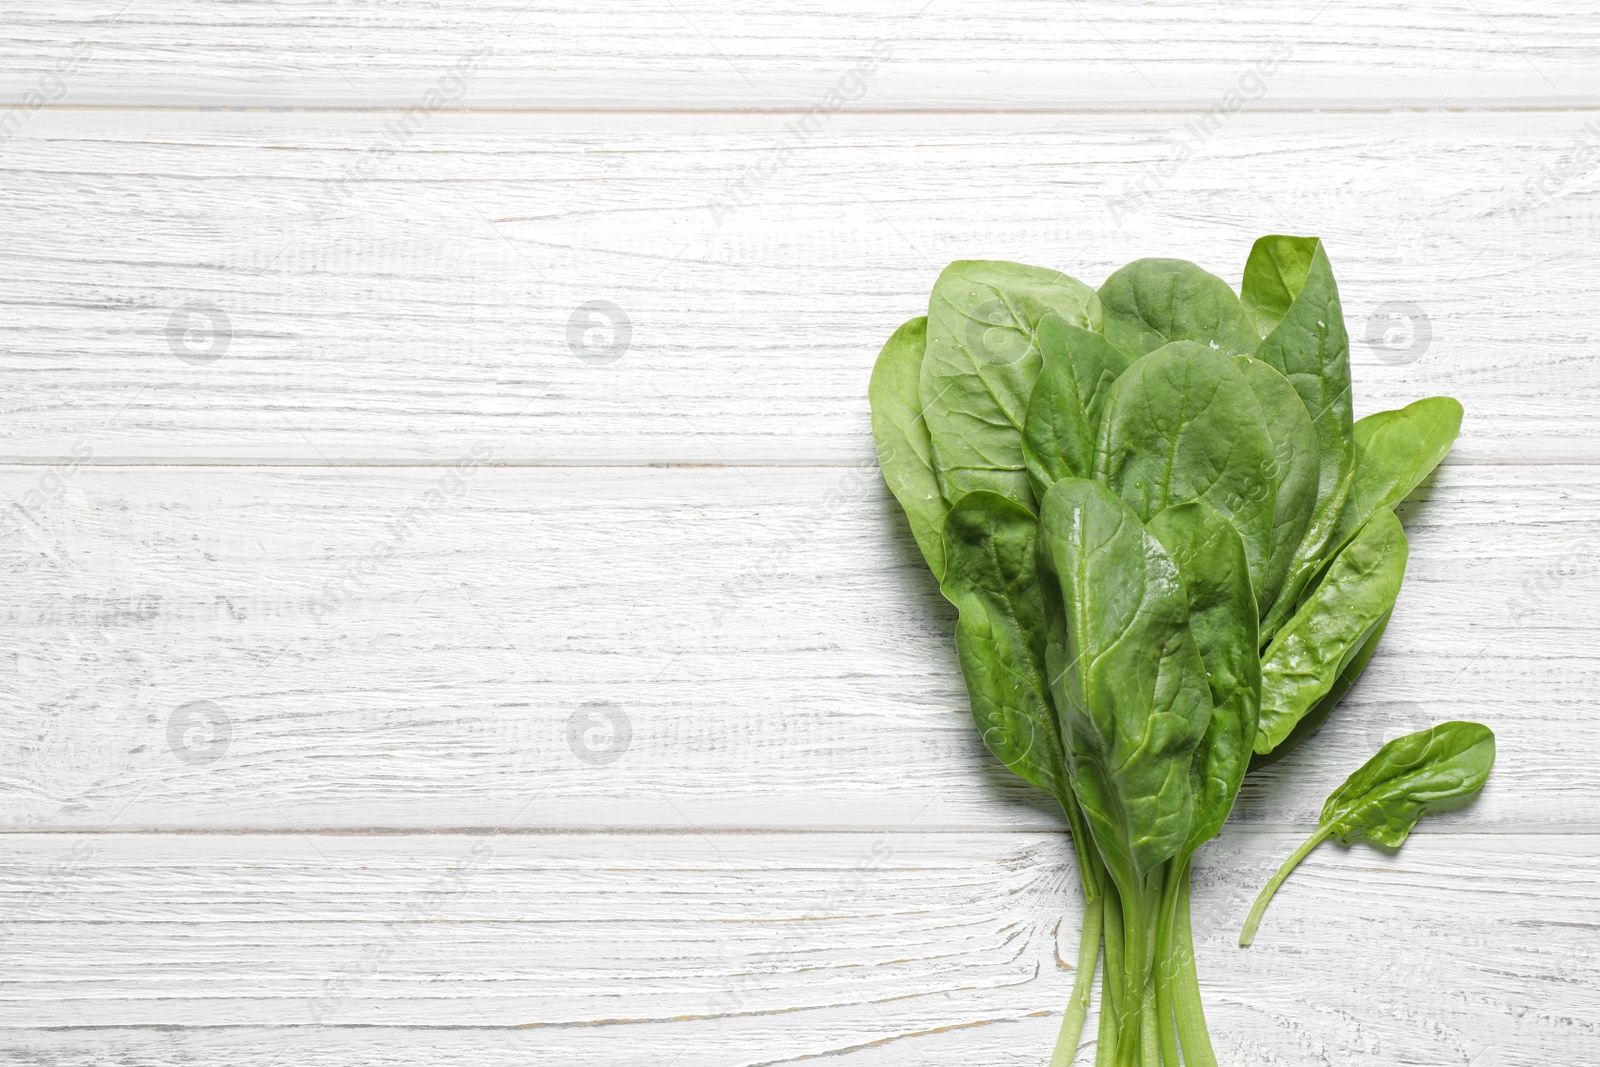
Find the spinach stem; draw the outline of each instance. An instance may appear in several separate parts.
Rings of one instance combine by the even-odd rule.
[[[1113,881],[1108,878],[1104,885],[1104,904],[1105,912],[1103,924],[1105,960],[1102,979],[1102,1015],[1109,1006],[1112,1017],[1119,1020],[1122,1014],[1124,969],[1122,899]]]
[[[1177,1067],[1181,1064],[1174,1026],[1175,1010],[1173,984],[1177,976],[1174,959],[1175,912],[1180,884],[1187,884],[1188,856],[1181,854],[1171,861],[1161,897],[1157,938],[1158,944],[1155,978],[1158,1036],[1162,1064]]]
[[[1123,1000],[1117,1043],[1117,1063],[1122,1067],[1144,1067],[1153,1059],[1159,1064],[1159,1051],[1155,1034],[1155,1003],[1152,986],[1156,944],[1156,922],[1162,890],[1164,868],[1159,866],[1145,876],[1130,868],[1122,895],[1124,928]]]
[[[1108,995],[1110,987],[1121,980],[1120,973],[1111,964],[1107,955],[1102,966],[1102,989],[1101,1006],[1097,1031],[1095,1067],[1115,1067],[1115,1053],[1117,1029],[1117,1014]],[[1109,916],[1104,928],[1109,932],[1114,922],[1120,922],[1120,914]]]
[[[1287,859],[1263,888],[1252,908],[1243,927],[1239,941],[1240,947],[1249,947],[1267,907],[1274,894],[1294,868],[1319,844],[1332,833],[1332,824],[1320,828]]]
[[[1161,1051],[1157,1039],[1157,1008],[1156,999],[1149,991],[1149,984],[1147,980],[1147,991],[1143,1001],[1141,1017],[1141,1054],[1139,1062],[1142,1067],[1161,1067]]]
[[[1070,1067],[1074,1060],[1087,1017],[1094,974],[1099,957],[1104,909],[1103,897],[1098,895],[1087,903],[1081,928],[1074,984],[1055,1048],[1050,1061],[1050,1067]]]
[[[1185,1061],[1188,1067],[1217,1067],[1217,1060],[1210,1042],[1203,1011],[1193,948],[1190,901],[1190,879],[1186,861],[1186,868],[1179,890],[1175,908],[1173,938],[1176,975],[1174,994],[1174,1014]]]

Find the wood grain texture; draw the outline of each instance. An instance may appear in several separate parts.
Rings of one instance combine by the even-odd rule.
[[[746,191],[747,205],[713,219],[719,188],[762,160],[789,120],[781,116],[439,115],[368,177],[350,177],[392,115],[43,113],[0,156],[0,191],[9,230],[0,254],[0,371],[22,387],[8,397],[1,455],[36,462],[89,446],[97,461],[446,462],[484,440],[502,463],[850,463],[871,458],[865,383],[879,345],[897,324],[920,311],[941,265],[977,255],[1056,265],[1097,283],[1119,264],[1146,253],[1190,257],[1236,282],[1252,240],[1265,231],[1324,234],[1341,281],[1352,346],[1358,415],[1440,392],[1461,397],[1469,416],[1453,461],[1600,460],[1590,413],[1600,401],[1600,365],[1589,355],[1600,282],[1587,246],[1600,194],[1592,174],[1576,176],[1540,211],[1512,207],[1523,176],[1565,158],[1582,118],[1563,114],[1241,115],[1147,196],[1125,197],[1168,153],[1182,116],[840,116],[821,138]],[[596,299],[621,307],[630,324],[630,348],[606,366],[583,361],[618,338],[577,310]],[[212,306],[227,317],[226,337],[211,333]]]
[[[1212,1033],[1225,1064],[1536,1067],[1600,1064],[1600,820],[1593,699],[1600,620],[1599,370],[1593,361],[1599,22],[1578,0],[1146,4],[879,5],[368,0],[65,1],[0,7],[0,462],[0,620],[0,831],[0,879],[0,1065],[748,1067],[815,1060],[887,1067],[1037,1066],[1055,1038],[1080,911],[1068,839],[1050,805],[999,767],[975,738],[949,640],[950,618],[872,464],[865,380],[882,338],[921,308],[940,265],[970,255],[1052,264],[1094,282],[1136,255],[1184,255],[1236,282],[1251,239],[1269,231],[1327,238],[1350,322],[1358,415],[1442,392],[1464,400],[1468,422],[1450,464],[1402,510],[1414,551],[1398,611],[1367,676],[1306,748],[1248,781],[1229,831],[1201,854],[1195,932]],[[1252,950],[1233,946],[1253,893],[1307,829],[1326,792],[1386,739],[1444,718],[1477,718],[1497,730],[1500,762],[1483,796],[1427,820],[1399,854],[1324,846],[1284,886]]]
[[[85,58],[66,79],[68,103],[338,106],[411,105],[461,57],[490,49],[452,101],[482,107],[748,108],[812,106],[878,41],[892,45],[892,56],[869,80],[859,103],[877,108],[1212,106],[1256,61],[1276,48],[1288,59],[1266,83],[1273,104],[1296,106],[1438,106],[1443,103],[1563,105],[1596,102],[1593,68],[1600,55],[1600,27],[1580,0],[1427,0],[1401,5],[1365,0],[1342,3],[1118,3],[1096,0],[1065,5],[1029,0],[992,9],[932,0],[899,0],[867,7],[815,0],[776,4],[678,0],[650,3],[501,0],[445,6],[420,0],[252,0],[132,4],[119,0],[66,0],[48,5],[8,4],[0,17],[10,29],[0,47],[0,93],[19,102],[78,47]]]
[[[91,467],[72,471],[0,470],[0,495],[14,501],[0,549],[10,592],[0,613],[8,634],[0,727],[6,826],[68,829],[406,827],[907,829],[1056,828],[1060,815],[982,750],[950,646],[951,618],[874,469],[280,469]],[[1598,729],[1587,712],[1596,683],[1600,467],[1453,466],[1404,511],[1413,550],[1405,588],[1380,652],[1340,712],[1311,745],[1248,783],[1236,818],[1265,827],[1311,823],[1327,791],[1387,739],[1451,717],[1485,721],[1500,735],[1500,764],[1473,812],[1430,820],[1422,830],[1596,828]],[[61,489],[28,505],[53,476]]]
[[[1066,835],[1026,834],[311,836],[10,835],[4,839],[0,899],[8,915],[0,1020],[7,1062],[89,1063],[115,1046],[130,1063],[491,1063],[765,1065],[828,1057],[855,1064],[1039,1064],[1051,1044],[1071,979],[1072,942],[1081,907]],[[1600,977],[1594,835],[1416,837],[1395,857],[1365,847],[1320,849],[1282,890],[1254,947],[1233,944],[1254,889],[1298,839],[1287,834],[1228,834],[1202,852],[1195,879],[1196,944],[1208,1014],[1223,1063],[1474,1064],[1514,1067],[1583,1062],[1598,1044],[1592,989]]]

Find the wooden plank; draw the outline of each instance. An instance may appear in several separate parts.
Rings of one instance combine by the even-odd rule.
[[[1093,0],[1067,6],[1027,0],[994,9],[910,0],[869,7],[814,0],[787,6],[690,0],[645,4],[489,0],[460,9],[414,0],[319,0],[129,5],[120,0],[67,0],[46,7],[11,5],[0,55],[4,101],[24,101],[31,90],[54,102],[97,104],[412,106],[436,88],[443,103],[475,107],[746,108],[817,106],[834,89],[856,106],[1017,108],[1215,106],[1229,90],[1279,106],[1437,106],[1441,103],[1564,105],[1596,101],[1592,72],[1600,53],[1600,25],[1579,0],[1379,2],[1226,5],[1165,0],[1132,6]],[[876,48],[886,59],[857,81],[840,81]]]
[[[1600,298],[1587,241],[1600,186],[1576,179],[1542,210],[1518,214],[1509,206],[1523,176],[1564,157],[1580,118],[1553,114],[1243,115],[1146,199],[1125,194],[1169,154],[1175,116],[847,116],[718,222],[707,207],[783,130],[782,116],[439,116],[369,178],[346,180],[392,118],[365,114],[174,114],[75,112],[42,116],[0,156],[0,203],[7,204],[7,240],[0,250],[0,371],[24,390],[10,400],[1,457],[38,462],[89,447],[96,462],[448,462],[484,441],[502,463],[851,463],[871,458],[865,383],[879,344],[899,322],[923,309],[938,268],[955,257],[988,256],[1057,265],[1097,283],[1118,264],[1147,253],[1195,258],[1236,282],[1252,240],[1263,231],[1324,234],[1344,290],[1361,413],[1441,392],[1460,396],[1470,411],[1457,462],[1600,459],[1589,413],[1600,401],[1600,366],[1590,357],[1587,312]],[[619,338],[591,301],[622,309],[629,346],[604,366]]]
[[[832,1055],[851,1063],[1038,1063],[1051,1044],[1072,976],[1069,965],[1081,910],[1068,839],[1060,834],[297,836],[115,835],[8,835],[0,875],[6,949],[0,968],[0,1030],[15,1062],[355,1063],[620,1063],[771,1064]],[[1364,847],[1318,850],[1279,895],[1253,948],[1233,944],[1254,890],[1298,839],[1288,834],[1229,834],[1203,851],[1195,885],[1196,942],[1211,1029],[1223,1062],[1492,1063],[1498,1067],[1581,1062],[1597,1041],[1591,989],[1600,978],[1596,836],[1420,835],[1395,856]]]
[[[985,753],[972,727],[949,639],[952,620],[873,468],[735,469],[470,468],[424,469],[11,468],[0,471],[0,498],[13,501],[0,547],[8,584],[0,746],[7,752],[5,826],[69,829],[543,826],[577,828],[1057,828],[1059,814]],[[1596,657],[1600,468],[1452,467],[1406,512],[1413,552],[1405,590],[1377,659],[1324,734],[1288,762],[1251,780],[1237,817],[1263,827],[1312,821],[1325,793],[1389,737],[1453,717],[1483,720],[1500,734],[1501,766],[1475,810],[1433,821],[1428,830],[1595,827]]]

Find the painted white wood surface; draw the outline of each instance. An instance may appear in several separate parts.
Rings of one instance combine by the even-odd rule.
[[[6,924],[7,981],[0,988],[0,1030],[13,1062],[90,1063],[108,1046],[138,1063],[774,1064],[829,1057],[853,1064],[1039,1064],[1051,1043],[1070,984],[1079,898],[1068,838],[1060,834],[914,834],[782,835],[191,836],[35,835],[5,837],[0,902],[27,918]],[[1593,990],[1600,979],[1600,929],[1593,921],[1596,835],[1429,835],[1412,840],[1398,857],[1325,845],[1283,888],[1251,950],[1234,943],[1254,888],[1299,840],[1287,834],[1229,833],[1200,854],[1194,902],[1198,965],[1207,984],[1209,1021],[1224,1063],[1529,1066],[1590,1063],[1600,1040]]]
[[[1379,656],[1333,721],[1297,756],[1256,776],[1196,876],[1197,939],[1213,1032],[1227,1063],[1492,1066],[1599,1063],[1600,775],[1593,769],[1600,519],[1594,169],[1600,19],[1574,0],[1308,4],[837,5],[632,5],[244,0],[220,4],[69,0],[0,10],[0,137],[0,571],[5,577],[0,853],[0,1064],[758,1064],[814,1059],[874,1065],[1041,1064],[1061,1017],[1078,907],[1061,820],[985,755],[970,728],[942,605],[871,466],[864,383],[876,348],[950,258],[979,255],[1057,264],[1091,281],[1138,254],[1185,255],[1235,281],[1251,238],[1268,231],[1323,234],[1346,296],[1360,413],[1440,392],[1464,399],[1469,421],[1452,460],[1404,513],[1414,550],[1405,591]],[[1402,851],[1321,849],[1281,893],[1254,948],[1232,947],[1253,891],[1305,830],[1325,792],[1386,738],[1448,716],[1484,720],[1500,735],[1500,766],[1477,802],[1426,822]],[[627,311],[632,345],[608,366],[582,362],[567,339],[573,309],[598,299]],[[853,97],[768,175],[786,128],[835,88]],[[213,339],[174,312],[196,302],[230,317],[222,359],[184,362]],[[1392,300],[1427,318],[1425,345],[1367,325]],[[1199,146],[1186,125],[1242,87],[1249,100]],[[881,40],[893,52],[856,87],[841,78]],[[1260,84],[1241,80],[1275,45],[1288,56]],[[444,106],[395,134],[404,108]],[[459,90],[440,78],[479,51]],[[369,567],[336,604],[328,585]],[[1194,157],[1162,172],[1182,140]]]
[[[87,829],[466,827],[501,825],[521,810],[522,825],[565,828],[916,829],[1059,827],[1053,807],[985,754],[971,723],[951,644],[952,620],[874,468],[348,470],[88,467],[73,472],[0,543],[11,592],[3,609],[13,670],[5,676],[6,826]],[[1325,794],[1387,739],[1451,717],[1485,721],[1500,734],[1501,765],[1472,815],[1430,820],[1425,832],[1473,827],[1598,830],[1600,726],[1593,722],[1600,593],[1600,467],[1451,466],[1405,515],[1413,548],[1404,591],[1379,654],[1342,710],[1310,747],[1247,787],[1237,818],[1273,826],[1312,824]],[[0,494],[22,499],[51,472],[0,470]],[[224,748],[189,704],[214,701],[230,732]],[[625,717],[626,739],[590,715]]]
[[[1055,265],[1094,282],[1137,255],[1188,256],[1237,283],[1250,243],[1263,232],[1324,234],[1340,280],[1353,347],[1358,414],[1445,392],[1463,399],[1470,416],[1454,462],[1600,459],[1591,413],[1600,405],[1600,364],[1592,356],[1600,281],[1592,255],[1600,182],[1592,163],[1534,211],[1514,208],[1524,178],[1565,160],[1586,117],[1560,113],[1241,114],[1146,198],[1125,194],[1167,158],[1185,116],[844,115],[718,221],[708,208],[724,185],[765,159],[788,118],[771,115],[439,115],[368,177],[350,177],[393,115],[69,111],[40,114],[0,154],[0,199],[8,208],[0,255],[0,372],[22,387],[8,396],[0,457],[35,462],[89,446],[98,461],[447,462],[484,440],[500,462],[853,463],[871,458],[865,383],[879,344],[899,322],[922,311],[939,268],[953,258],[984,256]],[[576,309],[596,299],[619,305],[632,325],[630,347],[609,365],[591,365],[571,343]],[[231,333],[217,341],[193,303],[221,309]],[[1395,301],[1415,320],[1410,338],[1384,308]]]
[[[855,94],[857,107],[898,108],[1212,107],[1274,48],[1287,59],[1265,82],[1264,97],[1279,106],[1448,106],[1462,103],[1537,106],[1595,102],[1600,30],[1583,0],[1462,0],[1200,3],[1025,0],[997,7],[944,0],[897,0],[868,6],[809,0],[781,4],[685,0],[627,3],[616,0],[496,0],[448,5],[419,0],[233,0],[229,3],[61,0],[45,5],[12,0],[0,16],[10,31],[0,39],[0,99],[21,100],[76,53],[81,62],[66,79],[69,104],[412,106],[463,57],[477,57],[462,89],[446,83],[446,99],[466,107],[791,108],[815,106],[878,41],[890,47],[889,57]]]

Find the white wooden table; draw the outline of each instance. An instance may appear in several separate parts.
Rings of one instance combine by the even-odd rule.
[[[1196,936],[1212,1031],[1227,1064],[1600,1065],[1600,544],[1600,252],[1600,17],[1582,0],[1136,4],[665,0],[661,3],[385,0],[60,0],[4,4],[0,105],[0,552],[6,579],[0,909],[0,1064],[472,1065],[1042,1064],[1060,1020],[1080,905],[1061,819],[985,754],[969,723],[943,605],[873,467],[864,389],[878,344],[921,306],[941,264],[976,255],[1060,266],[1092,283],[1137,255],[1183,255],[1237,281],[1251,239],[1268,231],[1322,235],[1343,285],[1360,414],[1447,392],[1469,413],[1456,453],[1404,512],[1414,551],[1400,607],[1368,674],[1313,743],[1248,783],[1233,821],[1196,870]],[[1325,846],[1294,875],[1250,951],[1233,943],[1254,890],[1312,824],[1322,796],[1388,737],[1457,716],[1495,728],[1500,765],[1476,804],[1426,822],[1399,854]]]

